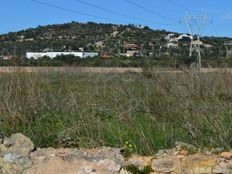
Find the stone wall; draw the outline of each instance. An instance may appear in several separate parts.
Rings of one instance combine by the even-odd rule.
[[[172,149],[159,151],[158,153],[153,156],[146,156],[132,155],[129,157],[125,158],[124,150],[120,149],[105,147],[93,149],[71,149],[65,148],[55,149],[51,148],[43,149],[36,149],[30,139],[19,133],[13,135],[9,138],[0,138],[0,174],[129,174],[133,173],[140,174],[146,174],[150,173],[155,174],[232,174],[232,152],[219,152],[223,149],[214,149],[201,152],[193,146],[182,143],[177,143],[176,147]]]

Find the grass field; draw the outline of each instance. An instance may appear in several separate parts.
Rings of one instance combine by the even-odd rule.
[[[76,73],[72,72],[66,73],[29,73],[21,72],[0,74],[0,134],[7,135],[17,132],[21,132],[30,137],[35,143],[37,147],[57,147],[61,146],[66,147],[89,147],[104,146],[123,147],[126,141],[130,142],[134,147],[134,151],[143,154],[151,154],[159,149],[172,147],[176,141],[181,141],[197,145],[199,147],[221,147],[230,148],[232,144],[232,87],[232,74],[222,70],[217,72],[205,73],[192,72],[180,73],[169,73],[165,74],[153,72],[136,73],[132,72],[124,73]]]

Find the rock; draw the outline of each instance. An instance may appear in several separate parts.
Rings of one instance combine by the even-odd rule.
[[[178,155],[177,154],[176,159],[182,161],[188,157],[185,155]]]
[[[53,174],[118,174],[121,168],[121,166],[117,164],[112,160],[105,158],[107,159],[98,160],[94,160],[95,157],[87,156],[85,157],[83,156],[79,158],[75,155],[77,151],[73,151],[73,154],[76,158],[72,160],[66,160],[60,155],[58,151],[55,150],[53,153],[55,152],[56,153],[52,156],[46,157],[46,156],[40,160],[39,159],[35,160],[35,165],[30,168],[25,170],[23,174],[42,174],[46,173]],[[71,155],[72,151],[69,151],[69,155]]]
[[[120,171],[121,166],[117,165],[114,161],[108,159],[104,159],[104,160],[99,161],[97,165],[99,166],[103,166],[107,167],[110,172],[115,173]]]
[[[179,154],[184,156],[188,156],[189,153],[188,150],[181,150]]]
[[[227,159],[231,159],[232,157],[232,152],[222,152],[220,156],[223,158]]]
[[[218,164],[214,167],[212,171],[213,173],[214,174],[231,174],[232,172],[232,162],[227,163],[223,161],[224,162],[219,162],[219,164]]]
[[[90,149],[63,149],[65,148],[59,149],[51,149],[53,148],[45,149],[39,149],[31,154],[31,158],[35,165],[29,169],[25,170],[24,174],[42,174],[46,173],[53,174],[61,174],[65,173],[69,174],[94,174],[115,174],[121,172],[127,172],[122,170],[121,171],[121,167],[124,162],[124,158],[120,154],[120,150],[118,149],[103,147],[104,148]]]
[[[21,174],[23,172],[23,168],[22,167],[17,165],[18,164],[12,163],[5,163],[1,157],[0,159],[0,173],[3,174]]]
[[[181,167],[181,172],[187,174],[212,174],[212,170],[215,165],[217,161],[217,158],[214,156],[208,156],[197,154],[196,155],[188,156],[183,162],[182,160]]]
[[[3,160],[5,163],[14,163],[18,165],[25,167],[23,168],[27,168],[31,167],[32,163],[29,158],[29,157],[18,156],[16,153],[8,153],[4,155]]]
[[[184,150],[188,150],[188,153],[190,154],[194,154],[199,151],[198,150],[194,145],[193,147],[193,145],[181,142],[176,142],[175,145],[175,149],[178,151]]]
[[[18,134],[14,134],[9,138],[4,139],[3,145],[8,148],[4,150],[7,150],[7,152],[13,152],[19,155],[26,156],[31,152],[34,150],[34,145],[31,140],[27,137],[26,138],[23,134],[19,133]]]
[[[209,153],[210,151],[210,154],[216,154],[217,155],[223,152],[224,150],[224,148],[216,147],[218,148],[214,148],[210,149]]]
[[[32,162],[30,158],[29,159],[29,155],[34,148],[34,146],[31,140],[23,135],[19,133],[20,134],[15,134],[13,135],[9,138],[4,138],[3,142],[0,146],[0,173],[3,174],[20,174],[26,169],[31,167],[32,166]]]
[[[4,139],[4,138],[0,136],[0,144],[2,144]]]
[[[6,151],[7,153],[7,148],[2,144],[0,144],[0,157],[3,157],[5,153]]]
[[[88,150],[84,149],[84,150],[86,154],[84,155],[90,156],[95,159],[109,159],[113,161],[117,164],[119,165],[123,165],[125,160],[122,154],[121,153],[121,149],[117,148],[103,147],[101,148],[92,149]]]
[[[5,154],[3,159],[5,163],[6,162],[13,163],[17,160],[18,157],[17,154],[13,153],[9,153]]]
[[[166,157],[168,158],[154,159],[152,162],[151,166],[154,171],[154,172],[161,173],[170,173],[175,171],[177,166],[176,160],[171,158]]]
[[[159,150],[157,154],[155,155],[158,156],[163,156],[172,155],[176,153],[176,154],[180,153],[178,152],[174,149],[167,149],[165,150]]]
[[[175,148],[161,151],[153,157],[148,157],[136,155],[132,155],[130,158],[124,159],[120,152],[121,150],[117,148],[104,147],[100,148],[90,149],[62,148],[58,149],[50,148],[33,150],[34,146],[30,139],[20,134],[16,134],[8,138],[4,138],[3,144],[0,144],[0,174],[46,174],[44,173],[53,174],[131,174],[126,167],[132,165],[142,171],[147,166],[153,168],[151,174],[232,174],[232,152],[224,152],[219,155],[212,155],[212,153],[199,153],[192,155],[186,147],[184,143],[184,149],[182,144]],[[187,145],[188,147],[192,147]]]
[[[32,162],[29,158],[16,156],[15,154],[7,154],[3,157],[5,158],[0,158],[0,173],[3,174],[22,174],[23,171],[28,168],[32,167]]]

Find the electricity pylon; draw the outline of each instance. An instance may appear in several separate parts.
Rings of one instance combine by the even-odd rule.
[[[198,52],[197,53],[197,59],[198,67],[200,70],[201,66],[201,45],[203,44],[200,38],[204,29],[206,25],[207,20],[209,20],[208,16],[207,15],[201,16],[191,16],[187,15],[183,17],[183,18],[186,24],[188,31],[190,35],[190,39],[191,41],[189,51],[189,56],[191,57],[194,51]],[[194,25],[198,26],[196,30],[194,30]]]
[[[228,58],[232,57],[232,48],[231,50],[232,45],[232,41],[228,42],[225,42],[224,45],[226,49],[226,58]]]

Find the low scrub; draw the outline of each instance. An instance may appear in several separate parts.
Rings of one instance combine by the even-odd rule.
[[[0,74],[0,117],[0,134],[7,136],[13,133],[20,132],[28,136],[35,142],[36,146],[43,147],[53,146],[54,147],[90,147],[103,146],[123,147],[126,142],[130,142],[133,152],[144,154],[152,154],[161,148],[168,148],[174,145],[176,141],[181,141],[195,145],[199,147],[221,147],[230,148],[232,143],[232,112],[231,108],[232,102],[232,76],[228,72],[223,71],[212,73],[186,72],[187,73],[169,73],[163,74],[154,72],[150,72],[148,77],[146,74],[135,74],[131,73],[119,74],[47,73],[38,74],[21,72],[8,74]]]

